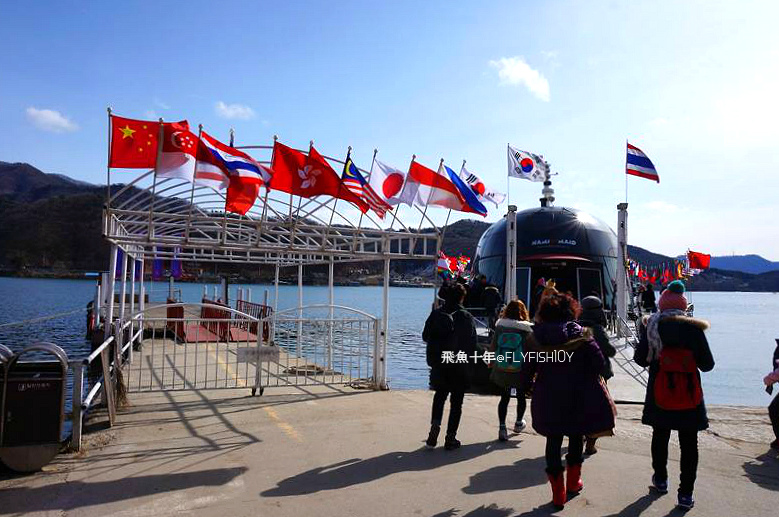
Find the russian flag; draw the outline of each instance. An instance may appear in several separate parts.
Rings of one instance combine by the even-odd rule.
[[[486,208],[483,203],[479,200],[476,194],[452,169],[447,166],[443,166],[452,182],[457,188],[465,202],[469,206],[471,212],[484,216],[488,213]]]
[[[653,180],[659,183],[659,176],[653,164],[643,151],[636,147],[628,143],[627,142],[626,174]]]

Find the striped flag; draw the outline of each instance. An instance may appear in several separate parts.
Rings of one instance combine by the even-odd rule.
[[[342,176],[342,183],[345,188],[362,200],[383,220],[387,211],[393,208],[379,196],[368,183],[362,175],[357,167],[353,163],[349,152],[346,159]]]
[[[627,144],[626,174],[653,180],[659,183],[659,176],[651,160],[638,148],[628,143]]]

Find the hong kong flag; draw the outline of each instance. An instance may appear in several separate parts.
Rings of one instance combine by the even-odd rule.
[[[111,115],[111,138],[109,162],[109,167],[118,168],[154,168],[156,164],[160,123],[156,122],[130,119]]]
[[[308,198],[318,195],[326,195],[352,202],[364,213],[369,209],[368,205],[348,189],[342,186],[341,179],[323,157],[311,146],[308,156],[276,141],[274,148],[274,153],[272,166],[273,174],[269,188]]]

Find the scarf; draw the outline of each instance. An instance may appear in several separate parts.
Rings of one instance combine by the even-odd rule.
[[[647,361],[650,362],[659,358],[663,345],[659,335],[659,323],[661,319],[673,316],[685,315],[685,311],[677,309],[669,309],[664,311],[652,314],[649,319],[647,325],[648,352],[647,357]]]

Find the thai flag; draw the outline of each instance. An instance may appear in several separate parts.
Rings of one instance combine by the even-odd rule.
[[[208,184],[214,188],[223,189],[227,185],[226,211],[244,215],[253,205],[259,192],[259,187],[269,182],[271,175],[270,170],[260,164],[246,153],[222,143],[204,132],[201,132],[201,147],[198,153],[198,163],[196,168],[195,181]]]
[[[626,174],[653,180],[659,183],[659,176],[651,160],[638,148],[628,143],[627,144]]]
[[[198,160],[202,161],[204,165],[216,166],[226,174],[228,178],[240,178],[246,181],[265,183],[270,179],[270,172],[247,154],[241,151],[220,142],[206,133],[201,132],[201,141],[208,153],[199,153]],[[198,169],[202,168],[198,163]]]

